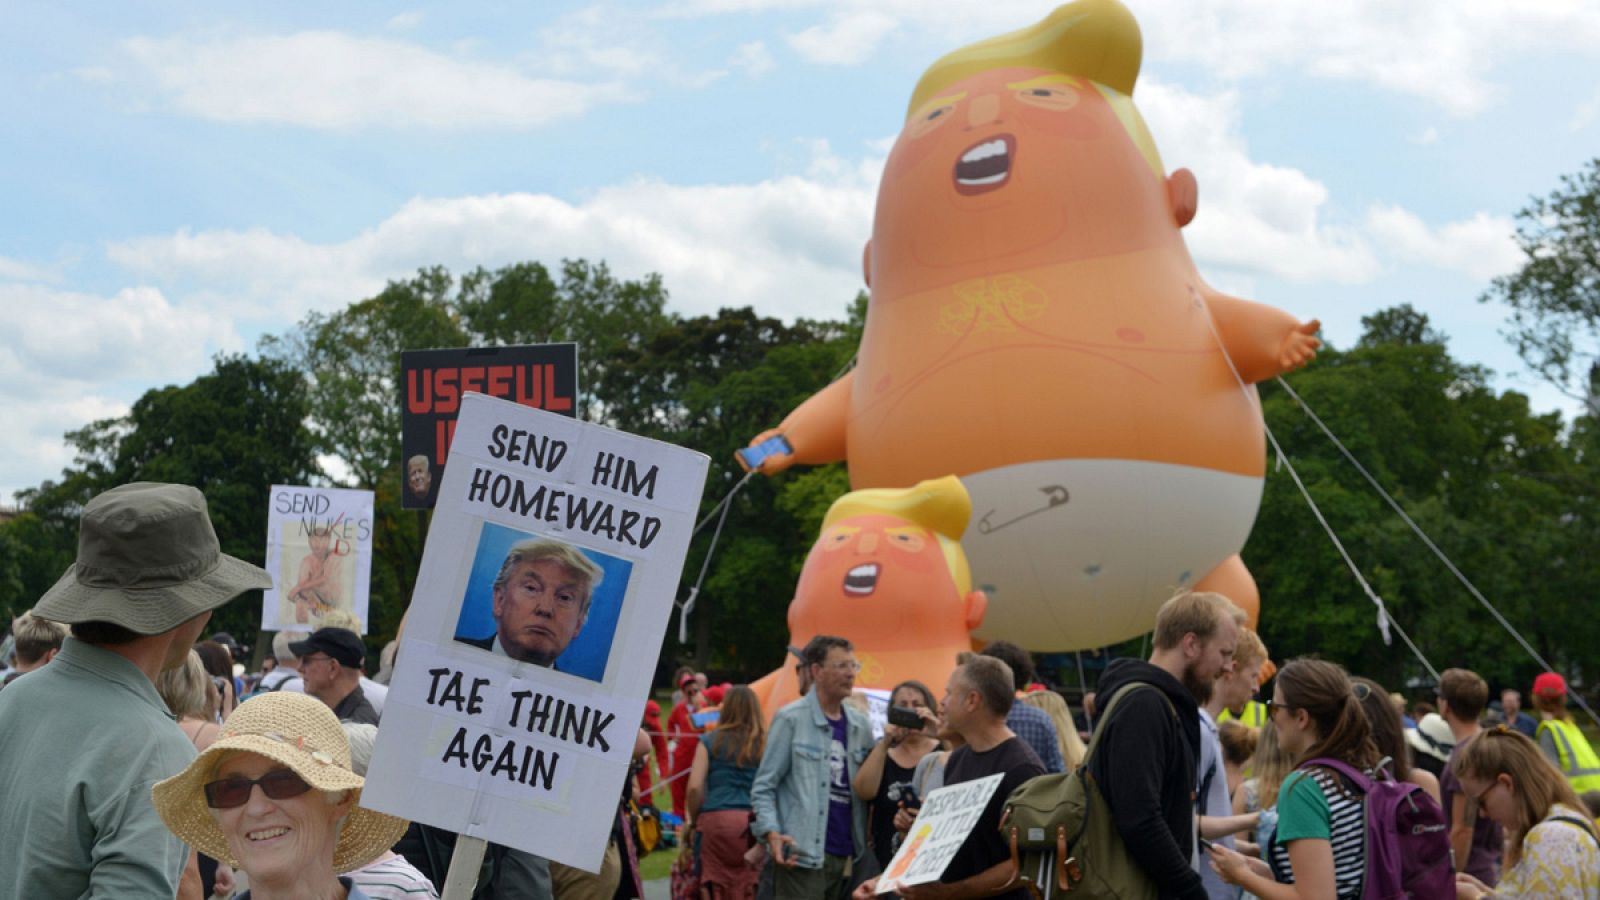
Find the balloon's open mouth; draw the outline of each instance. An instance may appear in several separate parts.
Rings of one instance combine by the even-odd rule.
[[[957,191],[964,195],[978,194],[998,189],[1008,181],[1015,152],[1015,138],[1009,134],[1001,134],[987,139],[967,149],[958,159],[954,168],[954,178]]]
[[[868,563],[851,568],[846,574],[843,586],[845,593],[860,596],[871,594],[875,589],[880,570],[879,563]]]

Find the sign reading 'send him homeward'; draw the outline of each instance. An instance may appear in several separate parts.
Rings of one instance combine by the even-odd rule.
[[[518,849],[593,872],[598,871],[619,803],[710,462],[704,454],[477,394],[468,394],[462,404],[362,802],[374,809]]]
[[[579,385],[577,344],[571,342],[536,345],[406,351],[401,354],[402,451],[405,462],[402,507],[409,509],[434,508],[462,400],[471,391],[576,418]]]

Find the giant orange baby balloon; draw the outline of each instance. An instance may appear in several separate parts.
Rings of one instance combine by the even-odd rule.
[[[825,517],[821,533],[806,559],[788,614],[791,645],[802,647],[820,633],[851,639],[862,667],[855,685],[889,690],[902,681],[914,678],[939,691],[955,667],[956,654],[972,648],[971,632],[984,617],[985,595],[972,589],[968,563],[956,539],[966,527],[972,510],[968,496],[959,479],[949,476],[901,490],[885,489],[850,492],[833,503]],[[790,664],[752,684],[768,715],[798,696],[794,670]]]
[[[902,486],[953,472],[970,491],[975,516],[961,541],[991,605],[979,637],[1010,639],[1036,651],[1103,646],[1148,630],[1160,603],[1181,587],[1217,587],[1253,609],[1255,585],[1237,558],[1258,509],[1266,460],[1258,397],[1248,385],[1297,367],[1315,355],[1318,323],[1220,293],[1201,280],[1179,232],[1196,214],[1197,181],[1185,168],[1167,174],[1131,96],[1140,63],[1141,37],[1131,14],[1115,0],[1083,0],[1058,8],[1037,25],[955,51],[932,65],[912,94],[908,117],[886,164],[864,265],[871,299],[857,367],[751,443],[782,433],[794,449],[763,462],[763,472],[846,459],[854,488]]]

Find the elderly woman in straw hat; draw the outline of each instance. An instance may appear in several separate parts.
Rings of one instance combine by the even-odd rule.
[[[366,900],[367,896],[340,874],[363,866],[388,850],[406,830],[406,821],[358,806],[364,779],[353,772],[346,735],[328,706],[304,694],[278,692],[257,696],[240,705],[223,725],[222,734],[181,773],[153,786],[154,805],[169,829],[193,847],[246,873],[251,890],[242,896],[256,900]]]

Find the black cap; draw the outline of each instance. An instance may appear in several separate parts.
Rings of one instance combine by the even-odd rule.
[[[304,657],[313,652],[323,652],[347,668],[360,668],[364,660],[366,651],[364,643],[358,635],[348,629],[336,627],[324,627],[314,632],[304,641],[290,642],[289,649],[297,657]]]

